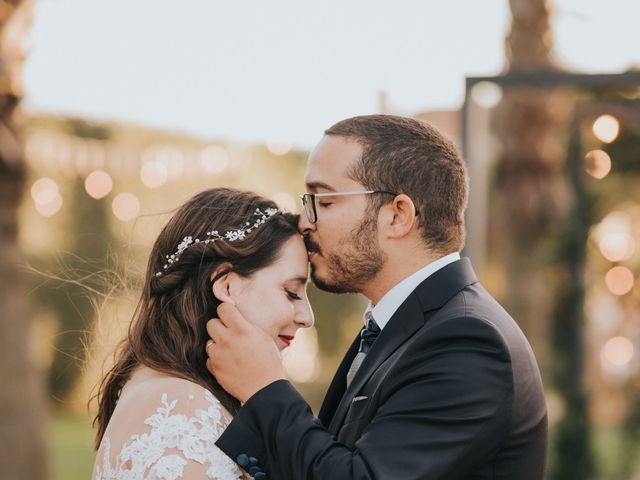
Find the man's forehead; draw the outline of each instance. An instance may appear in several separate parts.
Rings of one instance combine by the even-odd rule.
[[[308,190],[313,191],[320,189],[336,191],[353,182],[347,175],[349,168],[362,156],[362,148],[360,144],[353,140],[344,137],[325,135],[320,142],[309,155],[305,175],[305,183]]]

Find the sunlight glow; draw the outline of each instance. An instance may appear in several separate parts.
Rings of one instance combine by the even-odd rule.
[[[289,212],[296,213],[299,202],[296,201],[293,196],[288,193],[284,192],[278,192],[271,197],[274,202],[281,208]]]
[[[312,382],[318,377],[320,370],[320,365],[317,357],[318,353],[318,344],[317,333],[314,327],[304,329],[299,329],[290,347],[283,351],[283,362],[286,374],[291,380],[301,383],[308,383]]]

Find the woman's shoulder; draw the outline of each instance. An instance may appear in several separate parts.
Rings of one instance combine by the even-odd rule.
[[[160,408],[165,409],[169,407],[173,413],[192,414],[200,410],[218,410],[222,416],[231,419],[230,415],[215,396],[208,390],[194,381],[155,371],[147,367],[140,367],[132,376],[125,386],[118,402],[119,406],[126,407],[127,411],[131,408],[147,410]]]
[[[130,478],[119,473],[133,474],[132,478],[140,478],[149,473],[149,464],[161,469],[166,462],[171,463],[171,467],[186,474],[184,478],[193,478],[185,473],[193,471],[199,472],[199,479],[206,470],[206,478],[240,478],[237,468],[214,444],[232,418],[211,392],[194,382],[146,369],[138,369],[123,390],[102,442],[98,456],[102,461],[96,464],[96,478],[104,479],[119,478]]]

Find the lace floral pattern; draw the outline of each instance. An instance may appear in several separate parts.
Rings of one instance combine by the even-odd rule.
[[[238,466],[214,444],[227,425],[221,413],[222,405],[209,391],[202,389],[208,405],[208,409],[197,409],[191,417],[174,411],[178,404],[178,400],[169,401],[166,393],[161,394],[161,405],[154,414],[143,422],[152,428],[148,433],[132,435],[122,448],[113,467],[110,462],[111,440],[106,435],[102,440],[100,449],[103,453],[102,464],[96,464],[94,480],[174,480],[183,479],[185,467],[192,462],[198,462],[206,473],[207,478],[219,480],[233,480],[246,478]]]

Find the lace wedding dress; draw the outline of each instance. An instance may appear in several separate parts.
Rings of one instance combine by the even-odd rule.
[[[234,480],[251,478],[216,446],[215,442],[233,417],[209,391],[192,382],[158,373],[144,366],[136,371],[123,390],[98,450],[92,479],[97,480],[190,480],[200,479]]]

